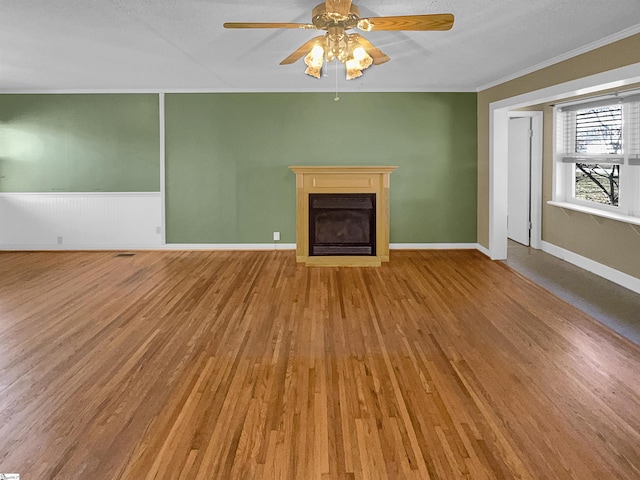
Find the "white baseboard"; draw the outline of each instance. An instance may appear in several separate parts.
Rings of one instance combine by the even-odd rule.
[[[237,244],[167,244],[161,247],[163,249],[188,250],[290,250],[296,250],[296,243],[290,243]],[[430,249],[449,250],[466,250],[479,249],[479,245],[474,243],[393,243],[389,245],[391,250],[426,250]]]
[[[132,244],[122,245],[118,244],[98,245],[93,244],[73,245],[43,245],[0,245],[0,251],[85,251],[132,251],[155,250],[161,249],[162,247],[154,245],[136,245]]]
[[[247,243],[233,244],[185,244],[169,243],[159,247],[159,249],[176,250],[234,250],[238,251],[263,250],[295,250],[296,246],[294,243],[261,243],[251,244]]]
[[[478,249],[478,244],[474,243],[390,243],[390,250],[451,250],[474,249]]]
[[[486,256],[490,258],[491,257],[489,249],[478,243],[477,245],[476,243],[476,248],[482,253]]]
[[[0,250],[19,251],[40,251],[97,250],[213,250],[234,250],[238,251],[279,250],[296,250],[296,243],[243,243],[221,244],[208,243],[204,244],[186,243],[168,243],[163,245],[135,245],[131,244],[125,245],[112,244],[98,245],[45,245],[1,245]],[[390,250],[470,250],[477,249],[488,256],[488,251],[478,244],[472,243],[399,243],[390,245]]]
[[[640,279],[619,271],[615,269],[550,243],[542,241],[542,250],[547,253],[593,273],[628,289],[636,293],[640,294]]]

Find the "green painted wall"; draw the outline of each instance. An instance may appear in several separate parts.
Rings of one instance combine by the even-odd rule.
[[[281,231],[281,242],[295,242],[295,178],[288,165],[399,165],[391,177],[391,242],[398,243],[476,242],[476,93],[344,93],[336,103],[330,93],[253,94],[166,94],[166,190],[167,240],[171,243],[271,243],[272,231]],[[0,95],[0,192],[29,192],[156,191],[160,190],[158,96],[151,94]]]
[[[0,184],[0,192],[49,192],[53,191],[86,192],[101,191],[116,192],[160,191],[159,155],[159,127],[158,96],[149,94],[107,94],[13,95],[0,95]]]
[[[167,242],[172,243],[271,243],[273,231],[281,231],[281,242],[295,243],[295,175],[286,167],[290,165],[396,165],[400,167],[391,176],[391,243],[476,242],[477,137],[476,93],[342,93],[340,102],[334,102],[331,93],[293,93],[271,94],[251,94],[166,94],[166,188]]]

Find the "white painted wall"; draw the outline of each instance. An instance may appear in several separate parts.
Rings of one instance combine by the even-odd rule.
[[[27,250],[108,249],[153,248],[162,246],[162,213],[161,196],[160,192],[144,193],[0,193],[0,249],[10,250],[21,249]]]

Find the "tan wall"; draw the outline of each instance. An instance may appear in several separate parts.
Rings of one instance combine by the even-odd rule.
[[[579,212],[561,209],[547,204],[552,198],[552,186],[554,162],[553,147],[553,109],[551,105],[545,105],[542,109],[544,113],[543,179],[542,239],[546,241],[638,278],[640,278],[640,257],[637,253],[640,249],[640,227],[636,227],[626,223],[588,215]],[[636,88],[640,85],[636,85],[624,88]],[[627,252],[621,256],[621,252]]]
[[[478,242],[485,247],[489,247],[489,103],[631,64],[640,63],[640,33],[627,38],[478,93]],[[577,212],[565,213],[559,208],[546,205],[546,201],[551,200],[552,176],[552,123],[550,107],[545,107],[545,132],[543,176],[543,240],[571,251],[636,277],[640,278],[640,233],[625,223],[590,216]],[[620,255],[621,251],[629,254]]]

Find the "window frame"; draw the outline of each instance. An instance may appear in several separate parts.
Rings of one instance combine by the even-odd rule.
[[[553,145],[554,158],[552,200],[550,204],[640,225],[640,95],[637,91],[625,96],[614,96],[613,98],[584,100],[554,106],[553,125],[554,130]],[[577,127],[575,114],[571,124],[565,119],[569,113],[594,108],[617,105],[622,103],[622,154],[584,154],[575,152],[575,134]],[[618,205],[604,204],[575,197],[576,171],[576,163],[595,164],[620,164],[618,183]]]

